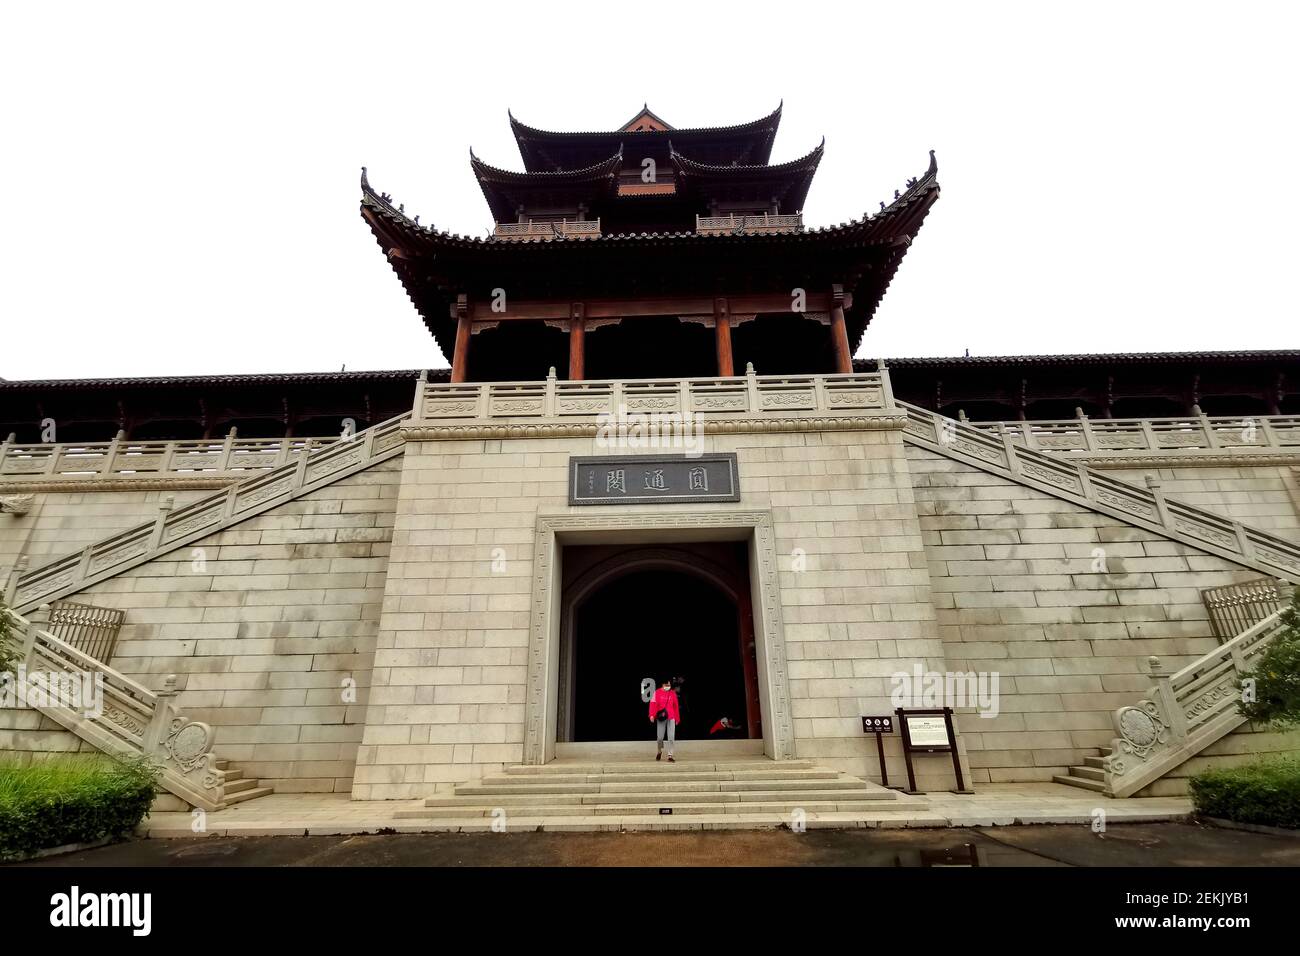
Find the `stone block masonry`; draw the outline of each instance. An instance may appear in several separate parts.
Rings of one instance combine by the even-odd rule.
[[[569,456],[612,453],[590,437],[565,438],[408,441],[368,712],[353,794],[356,799],[410,798],[428,794],[523,760],[537,517],[582,512],[566,503]],[[770,512],[796,756],[849,772],[878,778],[874,745],[861,734],[860,714],[890,709],[890,674],[917,664],[942,671],[943,659],[901,435],[896,429],[720,434],[706,436],[704,452],[735,452],[739,459],[742,501],[715,510]],[[950,768],[922,760],[922,783],[950,788]],[[672,516],[693,506],[664,504],[656,508],[655,528],[671,528]]]
[[[949,667],[955,670],[1000,672],[1001,700],[996,719],[965,711],[957,717],[977,782],[1046,781],[1112,741],[1111,713],[1120,706],[1135,703],[1151,684],[1147,658],[1157,656],[1172,671],[1217,647],[1200,596],[1200,589],[1259,577],[1252,570],[912,445],[908,449],[939,626]]]
[[[127,611],[112,666],[147,686],[157,688],[166,674],[178,674],[179,703],[189,717],[217,727],[217,753],[278,791],[350,791],[368,690],[401,466],[394,458],[86,589],[75,600]]]

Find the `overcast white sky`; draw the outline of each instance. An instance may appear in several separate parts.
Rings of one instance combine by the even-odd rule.
[[[432,367],[446,365],[358,214],[359,166],[368,165],[372,183],[439,228],[482,235],[491,219],[468,165],[468,147],[493,165],[522,169],[507,121],[507,107],[528,124],[553,129],[613,129],[643,104],[679,128],[747,122],[786,102],[773,162],[801,156],[826,135],[826,154],[804,210],[808,225],[834,224],[873,210],[937,151],[943,192],[874,318],[859,355],[878,356],[1300,347],[1296,92],[1300,91],[1296,4],[775,2],[683,3],[272,4],[28,3],[6,7],[0,42],[0,168],[7,191],[0,227],[0,378],[22,378]]]

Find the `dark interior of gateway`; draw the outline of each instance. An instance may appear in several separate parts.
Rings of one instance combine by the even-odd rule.
[[[679,549],[630,548],[612,560],[601,561],[569,613],[571,677],[563,694],[572,720],[562,722],[561,739],[576,741],[653,741],[656,731],[642,696],[642,682],[649,677],[658,687],[665,679],[680,678],[681,722],[676,734],[678,740],[760,738],[752,632],[747,615],[748,587],[738,596],[718,582],[707,553],[712,548],[746,561],[742,543],[731,546],[706,546],[694,571],[680,563],[678,554],[690,559],[690,546]],[[709,732],[725,717],[733,728]]]

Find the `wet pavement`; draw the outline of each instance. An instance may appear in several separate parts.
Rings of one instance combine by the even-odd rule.
[[[217,837],[136,840],[19,865],[44,867],[161,866],[225,867],[229,866],[382,867],[423,866],[964,866],[1008,867],[1041,866],[1300,866],[1300,836],[1252,833],[1187,823],[1113,824],[1102,834],[1085,825],[1051,825],[983,828],[812,830],[799,834],[788,830],[553,833],[448,833],[334,836]]]

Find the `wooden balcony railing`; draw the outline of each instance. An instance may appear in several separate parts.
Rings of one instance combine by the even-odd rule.
[[[493,235],[497,240],[518,241],[561,238],[595,238],[601,235],[600,219],[595,220],[546,222],[496,223]]]
[[[696,233],[701,234],[744,234],[786,232],[798,232],[803,230],[802,215],[800,214],[774,215],[769,214],[740,216],[733,215],[708,217],[697,217]]]

